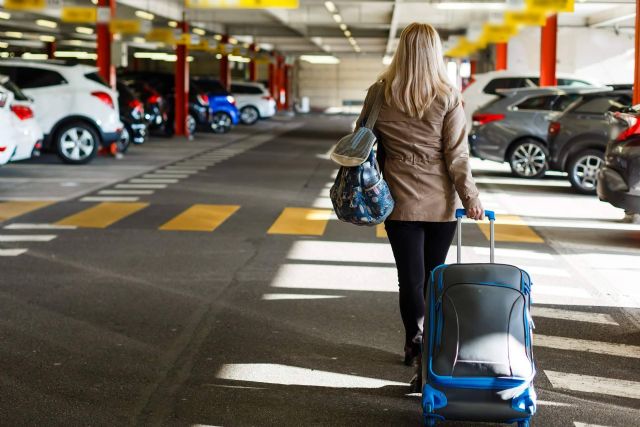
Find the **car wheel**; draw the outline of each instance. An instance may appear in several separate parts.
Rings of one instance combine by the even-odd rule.
[[[604,156],[603,152],[596,150],[585,150],[573,156],[569,162],[567,170],[572,187],[581,194],[596,194],[597,180],[597,175],[604,162]]]
[[[131,133],[126,125],[125,125],[122,131],[122,133],[117,145],[118,145],[118,151],[121,153],[125,153],[128,149],[132,141],[131,134]]]
[[[548,168],[547,155],[546,147],[541,142],[531,139],[527,139],[517,143],[509,150],[508,161],[514,175],[521,178],[538,178],[543,177]]]
[[[191,136],[195,135],[197,128],[197,123],[196,119],[192,114],[188,114],[186,120],[186,127],[189,135]]]
[[[253,125],[259,120],[260,116],[259,111],[255,107],[251,106],[247,106],[242,108],[240,112],[240,119],[243,124],[248,125]]]
[[[229,114],[222,112],[217,112],[212,115],[212,122],[211,126],[214,133],[222,134],[230,131],[232,124],[232,120]]]
[[[98,151],[100,139],[96,131],[89,125],[80,121],[65,124],[56,134],[56,145],[58,154],[65,163],[74,164],[83,164],[87,163],[93,159]]]

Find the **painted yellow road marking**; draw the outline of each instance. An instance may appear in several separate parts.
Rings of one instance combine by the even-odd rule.
[[[510,215],[497,215],[497,218],[495,228],[495,240],[499,242],[537,243],[544,243],[544,239],[531,228],[527,224],[520,216]],[[490,226],[487,220],[477,224],[488,240],[490,237]]]
[[[9,201],[7,202],[0,202],[0,222],[8,220],[48,206],[54,203],[53,201]]]
[[[160,227],[161,230],[182,231],[213,231],[217,228],[238,210],[241,206],[231,205],[216,205],[196,204]]]
[[[268,231],[268,234],[305,235],[323,236],[332,212],[331,210],[327,209],[288,208],[285,208],[281,214]]]
[[[388,237],[384,224],[380,224],[376,226],[376,237],[379,238],[388,238]]]
[[[56,225],[67,225],[85,228],[106,228],[115,223],[147,207],[149,203],[122,203],[104,202],[58,221]]]

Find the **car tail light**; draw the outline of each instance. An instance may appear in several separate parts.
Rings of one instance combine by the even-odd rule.
[[[115,109],[114,103],[112,98],[108,93],[99,91],[97,92],[92,92],[91,95],[97,98],[104,103],[110,107],[110,108]]]
[[[0,146],[0,152],[5,152],[7,148],[7,146]]]
[[[504,119],[506,115],[502,114],[479,113],[473,115],[472,119],[474,125],[481,126],[495,121],[499,121]]]
[[[132,113],[134,117],[141,118],[144,114],[144,109],[143,105],[139,100],[135,99],[131,101],[130,101],[128,105],[133,110]]]
[[[264,96],[261,98],[268,101],[272,101],[275,99],[270,95],[266,96]]]
[[[636,136],[640,136],[640,121],[637,116],[634,116],[625,114],[624,120],[628,123],[629,127],[621,133],[616,139],[616,141],[624,141],[630,138],[635,135]]]
[[[228,96],[226,97],[227,101],[228,102],[233,105],[236,105],[236,101],[234,97],[232,96]]]
[[[202,105],[205,106],[209,106],[209,98],[207,95],[203,94],[198,94],[197,97],[198,102]]]
[[[33,118],[34,116],[33,110],[28,106],[16,105],[12,105],[11,108],[12,112],[21,120],[25,120]]]
[[[548,134],[551,135],[558,135],[560,132],[561,128],[561,124],[558,122],[553,121],[553,122],[550,123],[548,129]]]
[[[162,97],[158,94],[154,94],[149,97],[147,101],[151,104],[160,104],[162,101]]]

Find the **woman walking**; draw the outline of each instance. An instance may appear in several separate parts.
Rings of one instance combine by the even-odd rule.
[[[469,217],[477,220],[482,219],[484,213],[469,165],[465,116],[460,93],[448,80],[443,59],[441,41],[435,29],[427,24],[412,23],[402,32],[397,50],[392,62],[379,81],[370,88],[358,124],[362,125],[379,91],[384,91],[384,102],[374,129],[379,139],[379,156],[383,173],[395,201],[395,207],[385,226],[392,248],[398,271],[400,310],[405,330],[404,362],[409,366],[421,357],[425,310],[425,287],[431,271],[444,262],[453,239],[456,227],[455,212],[461,201]],[[412,381],[412,389],[418,392],[421,386],[417,374]]]

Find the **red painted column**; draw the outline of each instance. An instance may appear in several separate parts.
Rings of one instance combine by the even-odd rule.
[[[46,51],[48,59],[55,59],[55,53],[57,49],[57,45],[55,41],[51,42],[47,42],[46,45]]]
[[[222,57],[220,60],[220,84],[228,90],[230,89],[231,79],[229,59],[229,54],[227,52],[222,55]],[[229,43],[229,35],[224,35],[220,43],[225,45]]]
[[[469,78],[470,83],[474,82],[475,80],[475,76],[477,73],[477,60],[471,60],[470,63],[470,80]]]
[[[496,43],[496,51],[495,70],[498,71],[503,70],[507,70],[508,64],[508,43]]]
[[[111,61],[111,53],[112,35],[109,27],[109,23],[96,23],[97,47],[97,65],[101,76],[113,87],[115,87],[116,78],[115,67],[112,66]],[[115,16],[116,0],[98,0],[98,7],[106,7],[111,9],[111,17]]]
[[[286,64],[285,64],[283,68],[283,80],[284,100],[283,105],[285,110],[289,110],[291,102],[290,103],[291,97],[291,66]]]
[[[176,49],[177,59],[176,63],[175,76],[175,135],[182,136],[190,136],[186,124],[186,120],[188,113],[189,85],[188,47],[183,44],[179,44]],[[180,27],[183,33],[189,33],[189,28],[188,23],[184,21],[180,23]]]
[[[635,68],[634,79],[633,100],[633,104],[636,105],[640,104],[640,0],[636,0],[636,9],[635,32]]]
[[[553,15],[547,18],[546,25],[541,30],[541,44],[540,67],[540,86],[554,86],[557,84],[556,73],[557,47],[557,15]]]
[[[251,60],[249,63],[249,80],[253,82],[257,81],[257,65],[255,57],[256,48],[255,44],[251,44],[249,50],[249,51],[251,55]]]
[[[268,66],[268,81],[269,91],[272,96],[275,100],[277,97],[276,72],[276,68],[275,64],[271,61]]]
[[[285,97],[286,93],[285,84],[285,58],[282,56],[278,56],[277,59],[276,73],[277,79],[277,101],[278,110],[286,108],[285,103]]]

